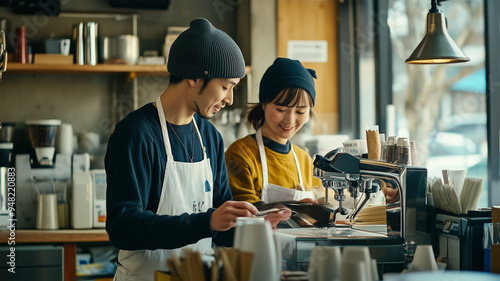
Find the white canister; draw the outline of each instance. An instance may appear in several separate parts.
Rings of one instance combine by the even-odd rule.
[[[61,154],[65,154],[69,155],[73,154],[73,146],[74,148],[73,139],[73,129],[71,124],[66,124],[64,123],[60,125],[58,137],[56,145],[56,149],[57,153]]]

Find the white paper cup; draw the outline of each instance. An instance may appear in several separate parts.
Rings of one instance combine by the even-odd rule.
[[[361,261],[365,262],[366,273],[367,275],[366,280],[371,280],[372,270],[372,261],[368,247],[362,246],[352,246],[348,247],[344,247],[342,256],[342,260]],[[342,268],[344,268],[343,265]]]
[[[449,183],[452,184],[458,195],[460,196],[462,190],[464,185],[465,177],[466,179],[467,170],[465,169],[461,169],[459,170],[448,170],[448,173]]]
[[[345,140],[343,143],[343,145],[344,151],[354,156],[361,156],[362,150],[362,149],[358,140]]]
[[[431,245],[417,245],[412,264],[411,265],[411,271],[437,271],[437,265],[435,259],[433,250]]]
[[[342,267],[342,269],[340,275],[340,280],[343,281],[369,281],[368,272],[367,266],[365,261],[359,260],[347,260],[343,259],[341,267]]]
[[[332,281],[336,281],[340,280],[341,260],[341,252],[339,247],[316,246],[311,252],[309,267],[308,272],[310,281],[321,281],[325,280]]]
[[[81,133],[77,136],[79,137],[78,142],[80,152],[85,153],[93,154],[94,150],[97,149],[100,143],[100,135],[94,132],[83,132],[85,133]]]
[[[281,266],[280,245],[278,245],[269,222],[258,218],[243,220],[238,217],[235,236],[234,248],[246,252],[254,253],[254,260],[252,266],[250,281],[278,280],[281,272]]]
[[[358,141],[360,149],[360,153],[362,154],[366,154],[368,153],[367,140],[365,139],[359,139],[356,141]]]
[[[378,281],[379,279],[378,274],[378,270],[377,263],[376,259],[372,259],[371,270],[371,280],[374,281]]]

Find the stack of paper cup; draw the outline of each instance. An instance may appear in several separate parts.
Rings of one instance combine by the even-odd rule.
[[[339,247],[335,247],[317,246],[311,252],[310,261],[308,270],[309,276],[309,281],[336,281],[340,280],[341,262],[341,253]]]
[[[379,280],[378,273],[377,263],[376,259],[372,259],[371,270],[371,280],[373,281],[377,281]]]
[[[365,261],[355,260],[345,260],[345,258],[342,262],[341,278],[339,279],[342,281],[369,281],[367,265]]]
[[[343,143],[343,147],[345,152],[357,157],[361,156],[362,152],[362,149],[360,144],[358,140],[345,140]]]
[[[374,269],[376,272],[376,265],[373,269],[373,264],[368,247],[360,246],[354,246],[350,247],[345,247],[343,251],[342,258],[342,263],[341,280],[359,280],[376,281],[377,279],[378,273],[373,273]],[[357,267],[364,267],[363,274],[354,272]],[[347,273],[344,272],[347,271]]]
[[[452,184],[458,195],[460,195],[462,191],[464,184],[467,172],[467,170],[465,169],[460,169],[458,170],[443,170],[443,177],[445,177],[445,173],[447,178],[448,179],[444,179],[445,183]]]
[[[431,245],[417,245],[413,261],[410,270],[413,271],[437,271],[437,265],[435,259],[433,250]]]

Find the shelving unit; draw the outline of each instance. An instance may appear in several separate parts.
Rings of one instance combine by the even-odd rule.
[[[79,74],[90,73],[97,74],[101,73],[104,74],[135,73],[142,76],[146,75],[165,76],[169,75],[166,65],[131,65],[109,64],[99,64],[94,66],[88,65],[69,65],[47,64],[29,64],[13,63],[9,62],[7,66],[7,70],[6,74],[11,73],[36,73],[59,74]]]
[[[93,242],[109,242],[109,238],[107,232],[103,229],[76,230],[69,229],[65,230],[15,230],[15,241],[16,245],[37,244],[62,244],[64,249],[64,280],[68,281],[72,281],[76,280],[76,265],[77,243]],[[0,231],[0,245],[6,244],[11,234],[9,231]]]

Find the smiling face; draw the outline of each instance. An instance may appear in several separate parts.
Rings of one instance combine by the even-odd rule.
[[[287,95],[289,98],[292,94],[286,94],[287,88],[280,93],[274,101],[263,105],[264,109],[265,120],[262,129],[263,136],[281,144],[286,144],[288,140],[295,135],[309,119],[311,109],[312,101],[308,93],[302,89],[297,89],[296,93],[290,101],[287,101]]]
[[[204,88],[202,87],[198,93],[194,98],[193,103],[195,112],[201,117],[205,119],[210,119],[218,112],[227,105],[232,105],[233,101],[233,92],[235,87],[239,82],[241,78],[234,78],[230,79],[211,79],[208,83]],[[203,79],[198,82],[203,84]]]

